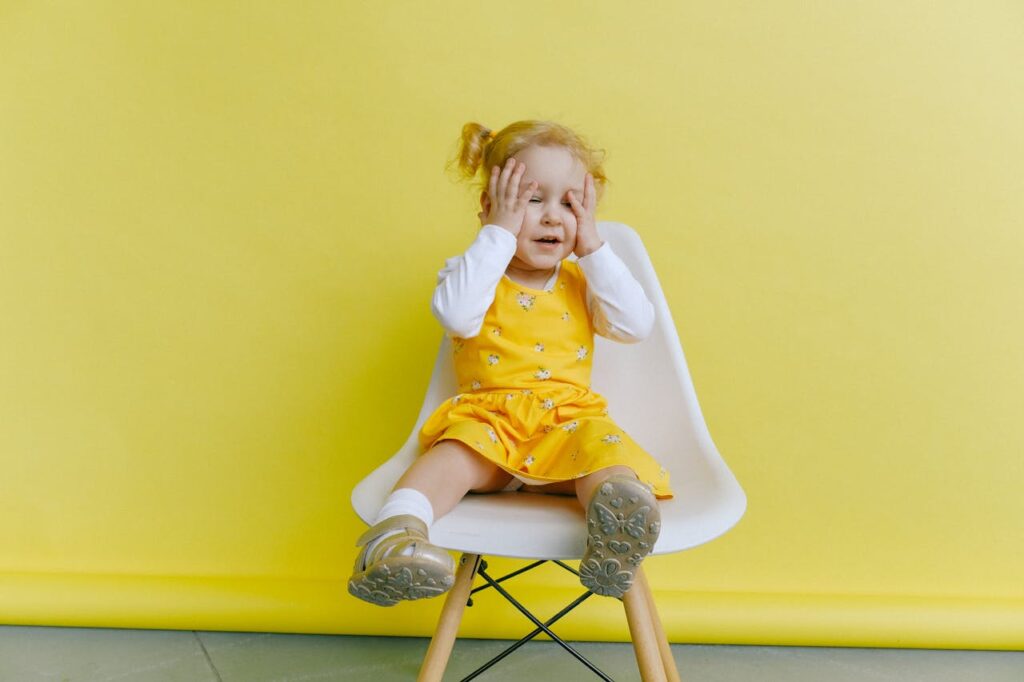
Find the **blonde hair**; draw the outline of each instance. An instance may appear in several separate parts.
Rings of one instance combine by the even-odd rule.
[[[492,167],[503,167],[507,159],[522,150],[533,145],[563,147],[578,160],[593,177],[598,201],[602,196],[608,180],[603,169],[605,150],[592,147],[581,135],[565,126],[551,121],[537,120],[522,120],[510,124],[495,134],[492,130],[476,122],[467,123],[463,126],[457,153],[448,163],[446,169],[456,168],[462,180],[471,181],[479,175],[479,179],[476,184],[482,193],[487,190]]]

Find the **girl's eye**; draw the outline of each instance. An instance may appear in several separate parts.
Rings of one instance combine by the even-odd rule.
[[[538,203],[542,200],[538,197],[534,197],[529,200],[530,203]],[[561,205],[571,208],[571,202],[567,201],[563,201]]]

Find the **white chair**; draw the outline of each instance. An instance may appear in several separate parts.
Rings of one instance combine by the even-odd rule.
[[[669,471],[675,498],[659,502],[663,528],[650,556],[690,549],[720,536],[738,522],[746,508],[746,496],[715,448],[702,415],[673,320],[649,257],[637,233],[625,224],[600,222],[597,230],[638,279],[656,309],[656,325],[649,339],[636,344],[620,344],[596,335],[591,388],[608,399],[610,417]],[[584,554],[586,535],[583,510],[574,497],[510,492],[467,496],[452,511],[437,521],[429,532],[432,544],[463,553],[455,584],[448,596],[420,673],[419,680],[441,680],[473,582],[484,555],[546,560],[578,559]],[[426,419],[444,400],[457,393],[449,339],[443,336],[427,393],[415,425],[402,448],[357,485],[351,497],[355,512],[370,525],[395,483],[418,454],[417,433]],[[642,567],[623,601],[643,681],[679,679]],[[546,626],[528,614],[538,628],[520,643],[543,631],[567,648]],[[482,574],[492,587],[498,582]],[[611,678],[592,668],[603,679]]]

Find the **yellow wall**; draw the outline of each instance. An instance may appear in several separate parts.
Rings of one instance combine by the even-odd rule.
[[[437,601],[380,609],[351,600],[344,589],[361,526],[347,503],[353,484],[401,445],[413,424],[442,332],[427,307],[437,269],[475,233],[474,197],[442,172],[461,125],[471,119],[497,128],[519,118],[552,117],[577,127],[607,149],[610,186],[598,218],[629,223],[642,234],[669,299],[712,435],[749,496],[749,511],[737,529],[705,547],[647,563],[672,639],[694,641],[1013,648],[1024,646],[1024,429],[1020,422],[1024,359],[1024,12],[1019,3],[849,3],[445,3],[28,3],[0,5],[0,622],[426,635],[440,606]],[[627,632],[617,604],[604,602],[565,622],[566,637],[622,638]],[[519,637],[525,624],[511,610],[490,621],[471,608],[463,633]],[[577,591],[570,581],[551,591],[532,590],[539,603]]]

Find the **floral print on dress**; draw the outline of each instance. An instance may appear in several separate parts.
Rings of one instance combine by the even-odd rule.
[[[498,437],[495,431],[491,428],[487,428],[487,433],[492,443],[498,443]]]
[[[570,315],[568,311],[567,311],[562,314],[561,319],[564,321],[569,321],[570,319]]]
[[[602,442],[609,444],[619,444],[622,442],[620,436],[615,434],[607,434],[601,438]]]
[[[534,455],[530,455],[524,460],[524,464],[527,466],[531,466],[535,461]]]
[[[538,371],[534,373],[534,377],[540,380],[545,380],[550,379],[552,373],[548,369],[541,367]]]
[[[554,408],[554,401],[551,399],[546,399],[542,402],[542,406],[546,409],[549,410]]]
[[[560,428],[565,431],[569,433],[575,433],[578,427],[579,422],[575,420],[561,426]]]
[[[584,346],[580,346],[577,350],[577,360],[585,360],[588,354],[588,349]]]
[[[477,380],[473,380],[471,384],[472,390],[479,390],[481,387],[481,382]]]
[[[501,336],[502,334],[502,329],[501,327],[497,327],[491,331],[496,336]]]
[[[544,352],[545,348],[543,343],[538,343],[535,345],[534,350],[538,352]]]
[[[516,296],[517,301],[524,311],[529,311],[532,309],[536,299],[535,295],[526,294],[525,292],[518,292]]]
[[[494,354],[489,354],[487,361],[487,364],[490,366],[496,365],[500,359],[498,355]]]

